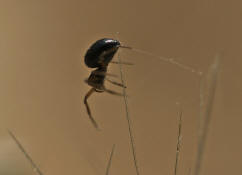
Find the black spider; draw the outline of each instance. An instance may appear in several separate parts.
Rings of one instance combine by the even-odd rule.
[[[131,47],[123,46],[121,45],[119,41],[112,39],[106,38],[96,41],[87,51],[84,60],[87,67],[92,68],[96,68],[85,81],[86,83],[92,87],[87,93],[85,96],[84,101],[89,117],[93,124],[96,129],[98,129],[98,126],[96,122],[92,116],[90,108],[88,104],[87,100],[93,92],[107,92],[114,95],[122,96],[122,94],[108,89],[104,86],[104,81],[106,80],[115,85],[126,88],[123,84],[113,81],[107,78],[106,76],[110,76],[112,75],[107,73],[107,68],[110,62],[111,63],[119,64],[119,62],[112,61],[113,58],[115,54],[118,50],[120,48],[124,48],[131,49]],[[120,63],[123,64],[131,64],[129,63]]]

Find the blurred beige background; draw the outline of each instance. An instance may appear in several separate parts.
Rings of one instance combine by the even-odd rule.
[[[200,71],[206,72],[216,53],[223,53],[222,63],[219,74],[214,106],[201,174],[207,175],[218,174],[222,175],[242,173],[242,118],[241,100],[242,92],[241,71],[242,45],[242,24],[241,1],[210,0],[135,1],[79,1],[75,0],[61,1],[1,0],[0,11],[0,77],[1,81],[0,90],[0,175],[23,175],[34,174],[29,163],[6,132],[6,127],[14,133],[45,175],[59,175],[74,174],[99,175],[104,173],[112,146],[115,142],[116,146],[110,173],[115,175],[128,174],[136,174],[131,153],[124,103],[122,98],[103,93],[92,95],[89,101],[94,116],[102,129],[99,133],[92,127],[83,104],[83,97],[90,87],[82,81],[89,75],[90,71],[83,63],[83,56],[90,45],[98,39],[105,37],[117,38],[124,44],[150,52],[156,55],[174,58],[178,61]],[[124,67],[124,74],[129,97],[128,101],[136,147],[140,175],[151,174],[173,174],[177,139],[179,102],[183,110],[182,144],[178,170],[178,175],[187,175],[190,168],[193,169],[196,152],[198,128],[200,76],[168,63],[163,62],[150,56],[120,49],[120,56],[123,60],[135,63],[132,67],[128,66]],[[118,74],[119,70],[117,65],[111,65],[109,72]],[[121,88],[115,87],[107,83],[108,88],[121,92]]]

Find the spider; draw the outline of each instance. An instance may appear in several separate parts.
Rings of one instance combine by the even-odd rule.
[[[121,62],[121,63],[113,61],[112,60],[115,54],[118,50],[120,48],[124,48],[131,49],[131,47],[126,46],[122,46],[119,41],[113,39],[105,38],[97,41],[88,49],[84,58],[84,61],[87,67],[92,68],[96,68],[96,69],[92,71],[89,77],[85,81],[86,83],[92,87],[87,93],[84,98],[84,103],[86,107],[87,112],[91,121],[93,125],[96,129],[99,129],[97,122],[96,122],[91,113],[91,111],[87,101],[90,96],[95,92],[96,92],[100,93],[105,92],[109,93],[113,95],[122,96],[123,94],[107,89],[104,85],[104,81],[106,80],[111,83],[118,86],[125,88],[126,88],[126,86],[120,83],[111,80],[106,77],[109,76],[115,76],[107,73],[107,70],[109,63],[122,64],[133,65],[130,63]]]

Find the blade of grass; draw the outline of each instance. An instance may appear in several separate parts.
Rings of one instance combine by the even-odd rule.
[[[113,154],[115,149],[115,143],[112,148],[112,150],[110,154],[109,160],[107,165],[106,172],[106,173],[104,174],[109,175],[109,171],[111,166]]]
[[[181,144],[182,137],[181,133],[182,125],[182,112],[181,110],[179,116],[178,131],[177,143],[176,152],[176,157],[174,171],[174,175],[177,175],[178,164],[179,160],[179,156]]]
[[[134,164],[136,170],[136,174],[139,175],[139,170],[137,162],[135,146],[133,133],[132,132],[131,122],[128,106],[128,102],[127,97],[126,90],[127,89],[123,88],[123,95],[125,107],[126,115],[126,117],[128,125],[130,140],[131,147],[133,156]],[[125,82],[123,74],[122,65],[123,64],[119,64],[120,75],[122,84],[125,85]],[[122,62],[120,57],[118,53],[118,61],[121,63]]]
[[[220,56],[216,54],[214,61],[210,67],[206,78],[206,82],[207,86],[203,88],[203,82],[201,82],[200,91],[200,125],[198,142],[197,155],[195,163],[195,166],[194,175],[200,175],[200,173],[205,146],[207,137],[209,130],[209,126],[211,119],[211,114],[213,106],[214,99],[216,87],[218,73],[220,61]]]
[[[188,173],[188,175],[191,175],[191,168],[189,168]]]
[[[43,174],[35,163],[29,155],[25,150],[21,144],[17,139],[13,133],[9,130],[7,130],[9,134],[15,142],[19,148],[26,158],[30,163],[35,173],[36,171],[38,175],[43,175]]]

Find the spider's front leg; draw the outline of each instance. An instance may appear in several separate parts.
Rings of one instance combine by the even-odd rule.
[[[87,100],[94,91],[95,93],[95,88],[91,88],[85,96],[84,99],[84,103],[86,107],[87,112],[89,116],[89,118],[94,126],[95,128],[99,130],[98,124],[96,122],[91,113],[90,107],[89,106]]]
[[[118,86],[125,88],[128,88],[126,86],[121,83],[116,82],[107,78],[104,79],[111,83]]]
[[[130,65],[134,65],[134,63],[128,62],[122,62],[116,61],[112,61],[109,63],[117,64]]]
[[[123,96],[123,94],[118,92],[113,91],[109,89],[104,88],[103,90],[108,93],[113,94],[111,95]]]

